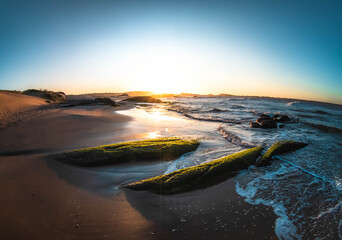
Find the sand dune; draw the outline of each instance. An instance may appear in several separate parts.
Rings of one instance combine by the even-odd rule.
[[[48,104],[45,99],[40,98],[26,95],[14,92],[4,91],[0,91],[0,129],[10,125],[15,122],[25,119],[30,118],[36,112],[31,110],[36,110]]]
[[[36,97],[24,95],[19,93],[3,91],[0,91],[0,114],[2,114],[8,112],[15,112],[25,110],[30,108],[47,104],[46,100]]]

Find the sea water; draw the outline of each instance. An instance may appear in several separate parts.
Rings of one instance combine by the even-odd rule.
[[[277,218],[275,228],[276,235],[281,239],[342,239],[342,106],[316,102],[270,98],[246,97],[213,97],[209,98],[174,98],[162,99],[170,103],[160,106],[164,111],[201,122],[202,126],[204,122],[216,123],[217,136],[210,133],[212,137],[224,138],[231,144],[214,146],[200,149],[194,153],[187,154],[170,164],[165,174],[182,168],[195,165],[260,144],[266,148],[276,141],[283,140],[292,140],[304,142],[309,144],[306,148],[276,157],[270,166],[260,168],[253,166],[246,170],[239,172],[235,179],[237,193],[242,196],[251,204],[263,204],[273,208]],[[283,128],[269,129],[250,128],[249,123],[256,120],[262,113],[271,115],[278,114],[285,114],[291,117],[291,122],[285,123]]]

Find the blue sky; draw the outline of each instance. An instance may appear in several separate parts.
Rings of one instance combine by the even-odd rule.
[[[29,88],[45,88],[64,91],[68,93],[99,92],[114,92],[136,90],[150,90],[158,92],[167,92],[228,93],[237,94],[291,97],[342,103],[342,1],[265,1],[131,1],[62,1],[47,1],[0,1],[0,88],[23,90]]]

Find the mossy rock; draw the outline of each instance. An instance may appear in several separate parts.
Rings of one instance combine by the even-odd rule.
[[[285,140],[287,141],[279,141],[273,144],[262,157],[258,163],[257,162],[257,166],[266,166],[270,164],[272,160],[272,157],[275,155],[281,154],[297,150],[307,146],[308,144],[300,142],[298,142],[290,140]]]
[[[91,166],[115,164],[132,161],[155,160],[169,160],[177,158],[186,153],[196,150],[199,145],[199,141],[192,139],[183,139],[175,137],[163,138],[147,140],[127,142],[80,149],[70,151],[59,154],[53,155],[53,158],[63,162],[81,166]]]
[[[250,165],[254,164],[256,160],[260,155],[262,151],[263,147],[254,147],[213,161],[199,165],[182,169],[168,174],[154,177],[136,182],[123,186],[123,187],[135,190],[144,190],[160,194],[172,194],[194,190],[208,187],[224,181],[233,176],[238,170],[247,169]]]

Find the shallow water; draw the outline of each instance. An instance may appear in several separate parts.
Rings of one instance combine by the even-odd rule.
[[[329,104],[296,100],[244,97],[231,97],[229,98],[175,98],[163,99],[170,104],[142,107],[146,111],[133,110],[129,113],[136,118],[141,114],[159,118],[159,126],[151,122],[156,136],[187,135],[201,137],[203,142],[198,150],[194,153],[186,154],[176,161],[170,162],[166,173],[212,160],[244,149],[256,145],[269,146],[276,141],[289,139],[309,143],[308,147],[276,158],[271,166],[260,168],[252,167],[247,170],[240,172],[236,178],[236,191],[248,202],[252,204],[263,204],[272,207],[277,216],[275,232],[279,239],[342,239],[342,106]],[[249,127],[249,123],[256,120],[261,113],[272,115],[279,113],[291,116],[291,122],[283,124],[284,128],[270,129],[253,129]],[[150,125],[145,121],[145,126]]]

